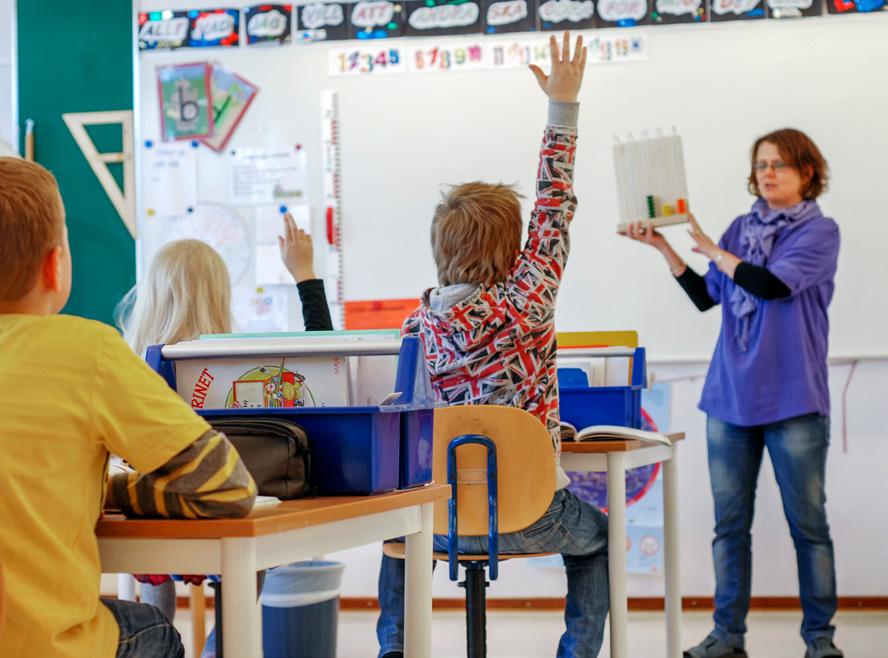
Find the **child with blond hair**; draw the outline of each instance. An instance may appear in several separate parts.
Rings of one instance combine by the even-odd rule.
[[[100,567],[95,527],[105,503],[133,516],[200,518],[244,516],[251,510],[257,487],[228,439],[199,418],[175,392],[135,354],[112,328],[90,320],[59,314],[71,291],[72,265],[63,205],[54,176],[37,164],[13,158],[0,158],[0,337],[0,516],[3,520],[0,547],[6,581],[6,626],[0,637],[0,654],[6,658],[172,658],[185,656],[179,633],[157,608],[134,602],[99,599]],[[136,470],[107,477],[110,452],[124,457]]]
[[[554,35],[550,40],[552,71],[547,77],[539,67],[531,67],[539,85],[549,99],[549,120],[544,133],[537,173],[536,202],[531,215],[527,241],[521,250],[521,206],[516,192],[509,186],[476,182],[454,186],[437,205],[432,222],[431,240],[440,286],[426,291],[419,308],[406,320],[402,332],[422,336],[433,386],[440,401],[450,405],[495,404],[521,407],[537,417],[551,433],[557,490],[547,513],[528,529],[499,536],[499,550],[503,553],[561,552],[567,570],[566,629],[556,650],[559,658],[592,658],[599,653],[609,602],[607,564],[607,521],[605,515],[564,488],[570,481],[560,466],[560,443],[554,319],[555,303],[568,255],[570,225],[577,204],[572,188],[579,92],[587,55],[580,36],[571,57],[569,33],[564,34],[561,50]],[[376,628],[382,657],[403,657],[404,562],[384,556],[379,583],[380,617]],[[459,538],[460,552],[487,553],[487,536]],[[447,537],[435,536],[435,550],[447,551]]]
[[[118,306],[117,320],[125,339],[136,354],[143,355],[148,346],[154,344],[170,344],[198,338],[202,334],[230,333],[232,327],[230,278],[224,259],[209,245],[197,239],[185,239],[168,243],[159,250],[152,261],[145,279],[130,290]],[[313,246],[311,236],[297,226],[291,215],[286,214],[283,219],[283,236],[279,238],[281,258],[296,282],[302,306],[304,324],[307,330],[329,330],[333,328],[326,299],[323,281],[315,276],[313,265]],[[176,594],[173,580],[167,574],[136,575],[141,584],[140,599],[159,608],[170,621],[175,618]],[[203,656],[210,656],[214,646],[214,634],[210,633]],[[182,576],[183,581],[197,585],[204,581],[204,576]]]

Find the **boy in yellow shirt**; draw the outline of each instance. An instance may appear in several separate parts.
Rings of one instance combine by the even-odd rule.
[[[257,488],[226,436],[215,432],[131,351],[113,329],[97,322],[58,314],[68,299],[71,283],[71,260],[62,202],[54,177],[40,165],[12,158],[0,158],[0,528],[0,557],[6,580],[6,625],[0,637],[0,656],[7,658],[104,658],[185,656],[179,635],[159,610],[146,604],[99,599],[100,566],[95,528],[107,490],[109,502],[129,515],[187,518],[244,516],[251,508]],[[106,477],[110,451],[125,458],[137,471]]]

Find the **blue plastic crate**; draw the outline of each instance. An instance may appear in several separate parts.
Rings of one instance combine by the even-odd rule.
[[[579,430],[592,425],[612,425],[636,428],[641,428],[641,395],[646,383],[645,348],[636,348],[632,359],[631,384],[627,386],[606,386],[596,387],[588,386],[588,380],[581,370],[573,368],[559,369],[560,419],[573,425]]]
[[[267,415],[289,418],[303,427],[308,435],[312,452],[312,479],[319,495],[365,495],[424,485],[432,480],[431,465],[434,399],[419,339],[415,337],[404,337],[401,342],[394,390],[400,394],[378,406],[223,409],[196,410],[201,415],[208,418]],[[147,363],[163,376],[172,388],[176,387],[174,362],[162,357],[162,346],[151,346],[146,355]]]

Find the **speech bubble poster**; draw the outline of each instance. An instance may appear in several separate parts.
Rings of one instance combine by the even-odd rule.
[[[407,17],[404,29],[404,36],[421,36],[467,34],[476,34],[481,32],[482,26],[480,0],[411,0],[405,3]]]
[[[349,22],[352,38],[364,40],[397,37],[402,36],[403,32],[404,8],[404,2],[391,2],[387,0],[361,0],[353,4],[345,6],[350,7]]]
[[[886,0],[826,0],[829,14],[865,13],[878,12],[886,9]]]
[[[766,17],[766,13],[765,0],[711,0],[710,5],[711,21],[715,22],[739,20],[751,20],[762,19]]]
[[[191,23],[188,42],[187,46],[196,48],[205,47],[238,47],[239,41],[240,9],[216,9],[194,10],[189,12]]]
[[[650,17],[652,24],[702,23],[707,22],[706,0],[653,0]]]
[[[243,8],[247,45],[251,46],[260,45],[273,45],[289,43],[292,37],[292,4],[265,4]]]
[[[649,23],[649,11],[648,0],[598,0],[598,14],[597,23],[598,27],[631,27]]]
[[[312,2],[302,5],[297,5],[297,36],[300,41],[335,41],[351,39],[351,34],[348,22],[348,15],[352,8],[353,4],[339,3]]]
[[[814,16],[819,16],[823,14],[823,0],[766,0],[769,18],[776,19],[809,17]]]
[[[536,0],[483,0],[481,5],[484,34],[501,34],[517,32],[528,32],[536,30]]]
[[[591,0],[540,0],[537,11],[541,30],[552,31],[591,29],[596,27],[595,14],[595,3]]]
[[[188,39],[191,20],[186,11],[166,11],[143,12],[138,15],[139,29],[138,37],[140,50],[173,49],[185,46]]]

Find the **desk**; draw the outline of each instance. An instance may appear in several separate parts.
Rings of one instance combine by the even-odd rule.
[[[646,443],[637,440],[595,441],[577,443],[566,441],[562,443],[562,465],[565,470],[607,472],[608,496],[608,515],[611,658],[626,658],[628,654],[627,641],[626,546],[626,527],[625,474],[627,469],[658,463],[663,463],[665,609],[667,633],[667,658],[681,658],[680,635],[681,600],[678,548],[679,538],[677,486],[677,442],[685,438],[683,433],[667,435],[674,444],[670,446]]]
[[[329,497],[286,501],[277,506],[259,508],[243,519],[205,520],[166,520],[126,519],[121,515],[105,515],[96,527],[103,573],[200,573],[221,574],[224,584],[222,599],[225,654],[234,658],[261,657],[261,618],[256,589],[256,572],[323,554],[406,535],[405,655],[418,658],[431,658],[432,503],[450,498],[449,485],[429,485],[421,488],[373,496]]]

